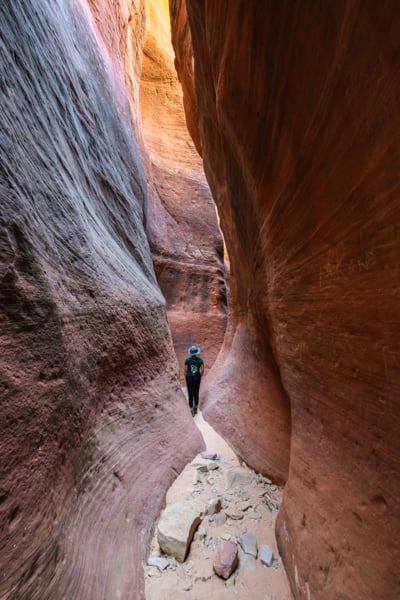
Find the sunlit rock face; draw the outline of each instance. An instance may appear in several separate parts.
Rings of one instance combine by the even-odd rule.
[[[170,5],[173,43],[176,54],[176,64],[184,92],[188,124],[192,131],[197,118],[198,133],[193,135],[197,146],[202,153],[206,173],[218,205],[222,228],[231,261],[231,301],[229,323],[224,345],[213,370],[202,387],[208,401],[204,413],[231,442],[238,453],[257,469],[267,473],[279,482],[285,481],[288,473],[290,424],[289,401],[281,382],[268,333],[269,326],[265,307],[267,300],[265,285],[265,259],[262,248],[262,223],[260,209],[245,184],[246,169],[250,168],[246,162],[240,163],[234,156],[238,142],[232,147],[230,139],[225,139],[221,121],[224,116],[224,127],[243,127],[246,131],[251,122],[248,108],[232,116],[233,126],[222,110],[226,107],[232,111],[241,97],[236,98],[241,72],[235,73],[229,62],[230,44],[222,38],[226,34],[213,19],[219,17],[217,8],[210,8],[210,21],[207,26],[216,27],[215,39],[208,45],[203,3],[191,8],[193,25],[189,30],[185,3],[172,1]],[[221,63],[210,62],[210,51],[215,52],[215,60],[220,51],[225,53]],[[190,88],[193,83],[193,63],[196,67],[195,73],[196,95]],[[193,35],[194,59],[192,55],[191,35]],[[232,29],[232,45],[236,43]],[[244,89],[248,82],[243,82]]]
[[[145,229],[146,181],[133,131],[139,121],[131,111],[135,95],[127,97],[122,49],[114,54],[84,3],[70,0],[0,2],[1,116],[0,145],[0,274],[1,356],[0,379],[1,400],[0,439],[0,597],[6,600],[143,599],[141,565],[152,524],[162,502],[166,487],[184,463],[202,446],[179,387],[177,366],[167,325],[164,300],[157,285]],[[121,30],[116,16],[114,33]],[[103,5],[95,5],[100,18]],[[139,4],[137,18],[145,13]]]
[[[187,8],[193,45],[195,91],[186,97],[186,109],[199,117],[197,133],[207,175],[219,207],[221,222],[232,263],[232,319],[208,396],[206,416],[222,430],[247,460],[265,472],[284,474],[290,433],[284,415],[290,400],[292,424],[289,475],[278,527],[279,542],[296,598],[335,600],[399,597],[399,482],[400,442],[398,426],[400,372],[398,368],[399,346],[399,176],[400,166],[398,104],[400,81],[397,56],[400,13],[394,0],[381,5],[353,0],[346,3],[262,3],[249,0],[230,3],[170,0],[174,40],[183,82],[190,86],[191,60],[185,16]]]
[[[171,39],[168,3],[157,0],[147,0],[146,5],[146,33],[144,43],[142,72],[140,86],[140,100],[143,136],[145,145],[144,162],[149,188],[149,206],[147,226],[157,279],[166,299],[169,323],[171,327],[174,344],[183,377],[183,362],[187,355],[187,348],[194,343],[200,344],[207,368],[213,363],[222,344],[226,323],[226,288],[222,238],[218,227],[215,206],[205,177],[201,159],[188,132],[182,101],[182,91],[174,65],[174,58]]]

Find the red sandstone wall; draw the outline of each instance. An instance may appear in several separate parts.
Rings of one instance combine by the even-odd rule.
[[[290,425],[289,402],[280,380],[280,376],[271,347],[266,316],[262,308],[265,298],[259,276],[260,260],[260,216],[243,180],[245,166],[233,160],[232,149],[220,130],[221,107],[216,106],[216,97],[220,103],[225,96],[215,96],[226,75],[221,75],[221,83],[217,85],[218,66],[210,62],[210,50],[204,29],[202,10],[203,3],[199,2],[196,24],[191,29],[195,54],[193,63],[190,47],[190,32],[185,21],[186,9],[184,2],[170,2],[174,46],[177,56],[176,63],[183,82],[189,124],[194,122],[197,106],[192,104],[193,92],[188,93],[191,83],[190,69],[195,65],[196,96],[199,110],[198,129],[205,170],[219,209],[221,224],[230,258],[231,268],[231,293],[230,320],[224,346],[217,360],[217,364],[203,386],[203,392],[209,399],[206,414],[232,443],[238,453],[260,471],[267,472],[278,481],[285,482],[288,472]],[[227,72],[226,77],[232,76],[232,86],[241,75]],[[215,33],[217,43],[223,35],[223,29]],[[236,399],[235,410],[232,412],[232,399]],[[233,97],[237,92],[232,88],[229,92]],[[212,18],[219,18],[210,8]],[[235,126],[241,122],[237,114]],[[254,421],[261,425],[254,429]],[[224,52],[231,51],[228,44]],[[223,65],[229,60],[226,54]],[[243,118],[248,119],[247,111]]]
[[[227,307],[223,245],[217,222],[215,206],[204,173],[201,159],[194,146],[187,129],[182,102],[182,90],[175,71],[169,19],[168,3],[157,0],[146,0],[146,31],[143,50],[143,61],[140,85],[140,102],[143,138],[145,147],[143,151],[149,194],[147,227],[157,279],[166,300],[169,322],[180,367],[181,380],[183,384],[183,363],[187,355],[187,348],[194,343],[200,344],[207,368],[212,366],[222,344],[226,325]]]
[[[5,600],[99,600],[143,598],[142,563],[153,520],[157,514],[166,488],[179,469],[202,445],[179,388],[177,366],[167,325],[164,300],[157,285],[145,229],[146,181],[133,131],[134,94],[128,99],[121,49],[112,45],[116,35],[135,17],[141,24],[143,5],[125,12],[120,2],[114,13],[106,3],[91,3],[100,24],[107,15],[110,37],[94,23],[88,7],[76,0],[35,0],[35,2],[0,2],[1,114],[0,149],[0,328],[1,352],[0,375],[0,597]],[[143,24],[138,28],[136,52],[140,63],[140,44],[144,31]],[[133,50],[132,36],[126,45]]]
[[[398,62],[398,37],[400,14],[397,3],[390,0],[383,4],[362,2],[288,3],[255,1],[211,2],[170,0],[174,38],[179,64],[188,69],[187,51],[184,47],[187,9],[193,45],[195,94],[186,98],[189,124],[198,113],[198,132],[206,173],[218,205],[232,267],[232,316],[225,345],[212,376],[205,415],[226,435],[247,460],[262,471],[285,477],[289,442],[289,420],[286,412],[290,401],[292,427],[289,475],[278,527],[279,541],[296,598],[332,600],[396,599],[400,594],[398,562],[400,557],[399,473],[400,449],[398,430],[399,390],[399,203],[398,100],[400,89]],[[190,88],[190,76],[181,78]]]

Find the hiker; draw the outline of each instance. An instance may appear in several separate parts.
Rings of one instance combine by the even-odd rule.
[[[189,406],[191,410],[192,416],[196,416],[199,402],[199,392],[201,377],[204,371],[204,361],[199,355],[201,352],[200,346],[192,345],[188,350],[189,357],[185,359],[185,372],[188,394]]]

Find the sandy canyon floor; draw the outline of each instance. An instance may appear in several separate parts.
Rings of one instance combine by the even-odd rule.
[[[161,571],[154,566],[144,565],[146,593],[147,600],[222,600],[234,598],[238,600],[293,600],[285,571],[280,558],[274,534],[277,509],[272,506],[280,502],[282,489],[253,471],[248,470],[249,482],[229,489],[226,482],[226,475],[229,470],[241,467],[247,469],[246,465],[240,465],[236,456],[227,444],[202,417],[200,412],[194,419],[206,443],[207,451],[219,454],[218,467],[212,471],[200,472],[199,466],[210,462],[198,455],[186,467],[168,491],[166,505],[189,498],[201,499],[206,504],[211,498],[221,498],[222,508],[219,514],[204,517],[202,535],[195,535],[184,563],[178,563],[174,558],[169,558],[167,567]],[[228,539],[237,541],[246,531],[256,534],[258,549],[265,543],[273,549],[274,561],[270,567],[263,565],[259,559],[244,553],[239,544],[239,565],[232,577],[226,581],[217,576],[213,569],[213,558],[219,544]],[[156,529],[148,556],[158,557],[162,555],[157,542]],[[226,512],[233,515],[242,513],[241,518],[230,518]]]

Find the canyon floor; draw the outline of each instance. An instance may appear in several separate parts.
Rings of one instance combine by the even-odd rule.
[[[169,557],[169,565],[162,572],[154,566],[144,565],[146,593],[146,600],[222,600],[234,598],[238,600],[292,600],[292,596],[285,571],[279,555],[274,533],[277,510],[273,505],[280,502],[282,489],[267,479],[241,465],[230,447],[198,413],[194,420],[204,438],[207,452],[219,454],[218,469],[199,473],[199,466],[208,462],[199,454],[189,463],[167,492],[166,505],[188,498],[200,499],[206,503],[212,498],[221,498],[222,509],[218,514],[205,517],[202,523],[205,537],[195,535],[184,563],[179,563]],[[273,549],[274,561],[270,567],[263,565],[259,559],[244,553],[239,544],[239,565],[234,574],[227,582],[216,575],[213,569],[213,559],[218,545],[228,538],[236,542],[245,531],[256,534],[258,548],[265,543]],[[227,471],[240,467],[248,470],[249,483],[228,488],[226,482]],[[162,556],[158,545],[155,526],[155,533],[152,540],[149,556],[157,557]],[[233,519],[225,514],[234,512],[247,505],[241,519]]]

